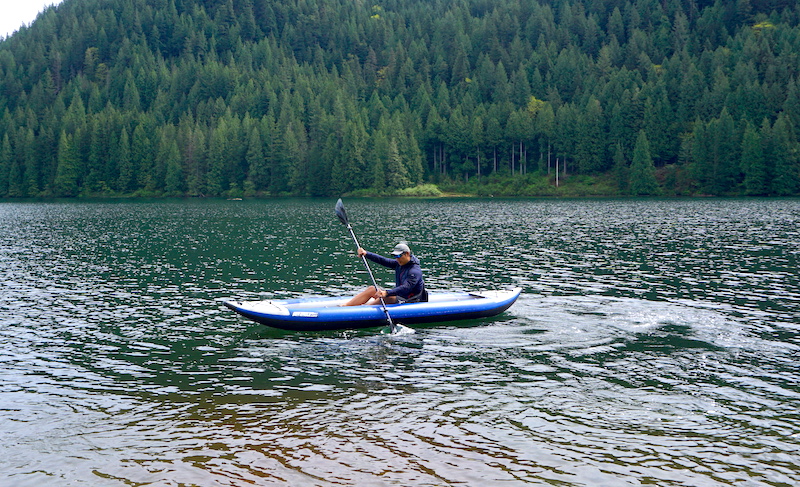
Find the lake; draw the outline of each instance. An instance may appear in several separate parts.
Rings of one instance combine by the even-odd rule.
[[[344,200],[356,234],[364,248],[386,254],[402,238],[421,260],[429,291],[524,288],[515,306],[496,318],[418,327],[413,334],[391,335],[386,328],[335,332],[280,332],[246,320],[221,306],[221,299],[267,299],[357,292],[369,283],[346,230],[334,216],[334,199],[0,202],[0,477],[6,486],[243,485],[332,486],[555,485],[784,486],[800,484],[800,199],[592,200],[437,199],[433,200]],[[378,281],[392,282],[392,273],[372,265]]]

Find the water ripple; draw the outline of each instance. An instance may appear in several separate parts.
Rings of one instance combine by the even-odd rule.
[[[407,240],[421,260],[430,291],[519,285],[526,289],[516,305],[498,318],[419,328],[413,334],[390,336],[378,330],[288,334],[242,320],[219,305],[219,298],[261,299],[355,292],[368,280],[327,200],[0,203],[0,378],[0,475],[16,485],[363,485],[699,485],[792,485],[800,482],[800,418],[796,410],[800,387],[796,364],[800,346],[800,279],[798,275],[800,204],[795,200],[578,200],[466,200],[348,201],[348,212],[364,247],[384,253],[398,240]],[[379,270],[376,277],[389,283],[392,274]]]

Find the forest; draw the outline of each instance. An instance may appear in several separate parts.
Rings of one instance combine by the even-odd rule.
[[[410,194],[432,184],[447,191],[492,195],[573,195],[798,196],[800,185],[800,3],[787,0],[233,0],[66,0],[0,43],[0,197],[153,196],[381,195]]]

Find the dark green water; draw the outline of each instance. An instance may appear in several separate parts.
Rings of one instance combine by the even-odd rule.
[[[398,239],[407,239],[421,260],[429,291],[523,286],[523,296],[508,312],[494,319],[420,328],[413,334],[390,336],[383,329],[329,333],[285,333],[246,321],[219,305],[220,298],[260,299],[354,292],[368,283],[346,232],[333,214],[334,200],[0,203],[0,482],[3,486],[154,485],[240,486],[249,485],[570,485],[788,486],[800,484],[800,200],[550,201],[550,200],[345,201],[362,246],[386,254]],[[391,274],[375,268],[378,278],[391,282]]]

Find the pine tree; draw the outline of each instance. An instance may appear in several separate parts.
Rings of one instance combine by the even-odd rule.
[[[133,138],[131,142],[131,165],[136,176],[135,189],[149,189],[153,188],[155,183],[153,179],[153,152],[151,142],[145,130],[143,123],[139,123],[133,131]]]
[[[9,185],[10,169],[13,155],[10,140],[7,133],[3,135],[2,144],[0,147],[0,196],[4,196],[8,195]]]
[[[745,194],[755,196],[766,195],[768,191],[768,187],[766,163],[762,143],[762,138],[753,125],[748,122],[745,129],[742,141],[741,160],[741,167],[744,177]]]
[[[581,173],[588,174],[601,172],[606,169],[605,144],[603,137],[605,130],[602,109],[598,100],[592,97],[578,119],[578,137],[574,155],[578,161],[578,166]]]
[[[73,144],[72,138],[62,131],[58,148],[58,163],[53,191],[56,196],[70,197],[78,195],[78,173],[77,168],[79,161],[79,156]]]
[[[413,184],[425,177],[437,182],[511,166],[515,175],[526,172],[524,161],[537,159],[543,173],[549,152],[572,170],[598,174],[612,170],[618,143],[629,160],[640,130],[645,129],[654,165],[666,168],[675,162],[690,179],[684,186],[708,194],[795,194],[792,138],[776,133],[777,122],[795,132],[800,126],[800,94],[796,64],[797,11],[781,1],[694,2],[635,0],[627,2],[396,2],[384,7],[337,2],[268,2],[264,0],[122,1],[118,10],[99,0],[85,0],[79,5],[38,18],[36,26],[0,43],[0,140],[8,136],[10,157],[0,172],[0,195],[20,196],[54,193],[61,132],[65,132],[74,150],[77,194],[131,193],[156,194],[165,189],[171,143],[160,144],[168,132],[176,135],[186,195],[224,194],[247,183],[250,195],[262,191],[326,194],[370,188],[379,169],[366,165],[370,137],[381,131],[386,139],[386,165],[391,139]],[[762,140],[765,177],[749,161],[757,160],[753,130]],[[547,108],[522,116],[532,95],[546,101]],[[130,164],[120,155],[124,130],[128,137]],[[263,158],[251,139],[258,124]],[[514,185],[502,175],[495,184]],[[212,140],[222,127],[225,140]],[[745,141],[746,123],[754,125]]]
[[[212,132],[209,140],[208,155],[208,169],[205,192],[206,194],[217,196],[222,195],[223,191],[228,190],[228,179],[225,169],[227,165],[226,162],[230,155],[228,127],[224,118]]]
[[[24,155],[24,175],[25,173],[24,190],[25,194],[29,196],[38,196],[40,191],[40,166],[36,154],[36,140],[32,129],[28,129],[25,133],[22,151]]]
[[[167,195],[178,196],[182,194],[185,190],[184,177],[181,162],[181,157],[177,142],[174,138],[166,144],[163,155],[166,174],[165,175],[164,189]]]
[[[308,154],[308,142],[305,127],[302,123],[297,123],[292,125],[291,129],[287,130],[284,145],[289,163],[289,175],[290,173],[289,188],[293,194],[298,194],[307,195],[309,190],[310,170]]]
[[[711,141],[706,124],[698,119],[694,124],[693,131],[689,139],[691,146],[691,156],[690,171],[694,179],[697,181],[701,191],[707,194],[711,192],[711,186],[713,179],[712,157],[710,152]]]
[[[773,127],[772,150],[775,160],[775,176],[772,182],[772,192],[777,195],[784,196],[797,195],[800,191],[800,147],[795,130],[788,115],[780,114]]]
[[[658,186],[655,174],[655,167],[650,152],[649,143],[645,131],[641,130],[637,138],[633,153],[632,161],[630,169],[630,190],[632,195],[656,195],[658,192]]]
[[[248,180],[252,183],[254,190],[265,190],[268,184],[268,170],[263,150],[263,142],[261,138],[259,127],[253,127],[249,135],[246,159],[248,170]]]
[[[117,165],[119,173],[117,184],[117,188],[121,193],[126,193],[132,190],[132,184],[134,181],[134,169],[132,164],[130,142],[127,129],[123,129],[120,135],[116,154]]]
[[[731,194],[736,188],[740,181],[741,173],[738,162],[740,158],[740,147],[741,143],[732,116],[728,113],[727,108],[723,108],[719,118],[711,121],[708,128],[712,143],[711,147],[713,175],[710,183],[711,193],[717,195],[724,195]]]
[[[407,170],[400,157],[396,139],[392,138],[389,141],[387,157],[385,165],[386,171],[386,187],[392,190],[402,189],[410,186],[411,182]]]
[[[204,195],[206,185],[205,183],[206,169],[205,159],[206,161],[207,151],[205,133],[201,126],[195,125],[191,130],[184,147],[184,156],[186,167],[186,180],[187,194],[193,196],[200,196]]]
[[[621,144],[617,143],[615,146],[614,157],[614,174],[618,189],[623,194],[627,194],[629,187],[629,183],[628,178],[629,170]]]

